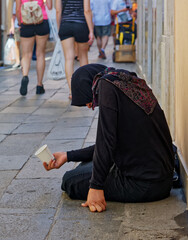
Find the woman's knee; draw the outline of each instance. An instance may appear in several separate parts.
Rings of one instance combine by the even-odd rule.
[[[24,52],[26,53],[22,53],[22,60],[23,58],[26,59],[30,60],[32,57],[32,52]]]

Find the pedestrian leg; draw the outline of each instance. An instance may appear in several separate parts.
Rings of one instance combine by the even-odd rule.
[[[65,70],[66,78],[68,83],[69,89],[69,96],[70,100],[72,98],[71,91],[71,78],[74,71],[74,56],[75,58],[74,43],[75,41],[73,37],[66,39],[62,41],[61,41],[64,53],[65,59]],[[80,57],[79,53],[78,54]]]
[[[80,61],[80,66],[83,66],[88,64],[88,53],[89,47],[88,43],[78,43],[78,53]]]
[[[37,35],[36,38],[36,50],[37,64],[36,62],[37,70],[37,80],[38,92],[36,89],[36,92],[37,94],[44,93],[43,82],[43,78],[45,67],[45,54],[46,44],[48,39],[48,35],[40,36]]]

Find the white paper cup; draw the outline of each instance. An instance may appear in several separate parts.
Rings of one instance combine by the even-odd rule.
[[[35,152],[35,156],[37,156],[42,162],[46,162],[48,164],[52,158],[53,161],[54,159],[54,157],[50,151],[47,145],[46,144],[44,145]]]

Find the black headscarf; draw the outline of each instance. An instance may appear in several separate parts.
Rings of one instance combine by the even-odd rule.
[[[76,106],[86,106],[86,104],[92,102],[93,98],[92,90],[92,86],[93,80],[96,74],[103,71],[107,68],[106,66],[99,64],[87,64],[89,65],[85,65],[76,70],[72,76],[71,84],[72,94],[72,101],[71,105]]]

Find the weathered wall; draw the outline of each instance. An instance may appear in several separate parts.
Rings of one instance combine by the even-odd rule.
[[[188,175],[188,146],[187,148],[188,142],[188,40],[188,30],[187,26],[188,20],[188,7],[187,0],[176,0],[175,3],[175,81],[175,107],[176,105],[175,112],[176,125],[175,128],[175,140],[179,148],[184,166],[185,170]]]

